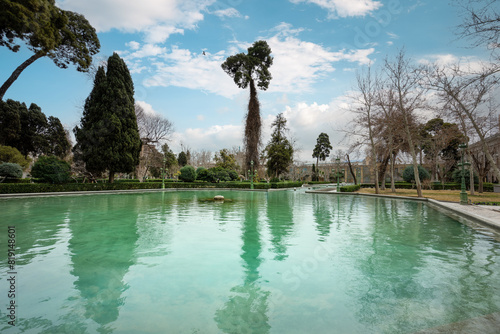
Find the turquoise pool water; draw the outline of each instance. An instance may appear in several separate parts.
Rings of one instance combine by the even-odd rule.
[[[265,193],[199,191],[35,198],[0,200],[0,332],[7,333],[409,333],[500,312],[500,244],[493,233],[477,231],[421,203],[397,200],[309,194],[291,191]],[[8,324],[8,226],[15,226],[16,258],[16,321],[14,327]],[[205,200],[219,193],[232,200],[220,203]]]

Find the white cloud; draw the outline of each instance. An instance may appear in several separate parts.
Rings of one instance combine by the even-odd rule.
[[[274,62],[271,68],[271,72],[273,76],[269,90],[276,92],[298,92],[309,91],[313,83],[335,70],[333,64],[342,60],[362,64],[369,64],[371,59],[367,58],[374,52],[374,48],[345,51],[347,50],[342,50],[333,52],[318,44],[301,40],[294,36],[303,30],[299,29],[294,29],[288,24],[282,23],[274,29],[279,31],[276,35],[268,39],[268,43],[271,48]]]
[[[451,71],[453,67],[458,66],[461,71],[468,72],[472,73],[481,71],[485,63],[479,59],[475,57],[459,57],[455,55],[451,54],[434,54],[432,55],[428,55],[418,60],[420,64],[428,65],[433,64],[443,68],[447,68]]]
[[[135,72],[143,71],[144,67],[139,58],[155,57],[149,68],[153,75],[144,80],[144,86],[175,86],[201,90],[230,98],[241,92],[230,77],[219,67],[229,55],[244,51],[251,43],[234,41],[228,46],[228,51],[222,50],[216,53],[194,53],[187,49],[182,49],[174,45],[169,53],[165,48],[150,44],[146,44],[138,49],[137,43],[130,46],[136,50],[124,56]],[[331,51],[318,44],[301,40],[295,36],[304,30],[300,28],[294,29],[289,23],[282,23],[273,29],[275,35],[267,39],[272,51],[274,62],[271,71],[273,78],[269,87],[269,92],[294,93],[300,93],[312,90],[312,85],[335,70],[334,63],[344,61],[365,65],[370,63],[370,55],[374,52],[373,48],[367,49]]]
[[[141,107],[143,107],[142,108],[146,114],[153,115],[158,115],[159,113],[153,109],[152,105],[147,103],[148,102],[136,100],[135,103]]]
[[[242,17],[241,13],[237,10],[234,8],[226,8],[228,9],[223,9],[214,11],[213,14],[219,17]]]
[[[327,10],[329,14],[329,18],[343,17],[360,16],[364,16],[378,9],[382,6],[381,2],[372,0],[305,0],[289,0],[293,3],[299,3],[303,2],[315,4]]]
[[[117,0],[60,0],[57,4],[62,9],[75,11],[84,15],[98,32],[105,32],[112,29],[116,29],[128,32],[144,32],[146,35],[146,41],[150,43],[155,43],[164,42],[170,34],[177,33],[183,33],[183,29],[194,29],[197,23],[204,19],[203,12],[216,0],[143,0],[139,1]]]
[[[240,91],[236,86],[231,79],[221,68],[221,64],[225,58],[225,53],[222,51],[215,54],[206,53],[206,55],[193,53],[186,49],[181,49],[174,47],[171,52],[165,54],[157,61],[152,64],[155,68],[155,74],[143,82],[146,87],[153,86],[175,86],[201,90],[213,93],[227,97],[231,97],[235,95]]]
[[[216,151],[222,148],[229,148],[233,146],[238,146],[242,145],[242,141],[243,127],[240,125],[215,125],[208,128],[187,128],[184,132],[176,133],[173,141],[173,145],[179,145],[183,142],[188,142],[190,147],[194,150],[202,150]]]
[[[197,115],[197,120],[202,121],[206,120],[205,119],[205,116],[201,114],[199,115]]]

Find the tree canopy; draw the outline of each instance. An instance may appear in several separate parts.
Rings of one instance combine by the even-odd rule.
[[[94,86],[86,101],[80,127],[75,127],[74,131],[77,141],[77,145],[75,149],[79,151],[88,171],[98,173],[107,170],[109,174],[109,182],[113,182],[115,172],[131,173],[138,164],[141,147],[134,106],[134,87],[129,71],[125,63],[115,52],[108,60],[107,71],[105,72],[103,67],[99,67],[94,80]]]
[[[317,137],[317,142],[314,148],[313,152],[312,157],[317,159],[317,161],[316,165],[318,165],[319,160],[325,161],[328,156],[329,158],[330,151],[332,147],[330,143],[329,137],[326,133],[322,133]]]
[[[215,155],[216,167],[220,167],[224,169],[233,170],[237,170],[240,168],[239,167],[236,161],[234,154],[228,153],[230,152],[226,149],[222,149],[217,153]]]
[[[0,9],[0,46],[4,46],[16,53],[20,48],[19,42],[23,41],[34,54],[15,69],[11,75],[0,88],[0,100],[4,96],[6,91],[19,76],[23,70],[39,58],[47,56],[60,68],[67,68],[69,64],[74,64],[78,71],[86,72],[92,61],[92,56],[99,52],[100,44],[95,30],[83,15],[69,11],[59,9],[53,0],[38,1],[32,0],[19,1],[3,0]]]
[[[10,100],[4,101],[0,101],[0,145],[15,147],[26,157],[30,154],[34,156],[41,154],[55,155],[63,159],[69,153],[70,145],[64,128],[58,118],[51,116],[48,119],[39,106],[33,103],[27,108],[25,103]]]
[[[277,115],[275,120],[272,124],[272,128],[274,128],[270,141],[265,149],[267,160],[267,169],[268,175],[277,177],[281,174],[286,172],[289,166],[293,161],[293,156],[294,150],[290,142],[286,137],[286,131],[288,130],[286,126],[287,121],[281,112]]]
[[[272,77],[269,68],[273,63],[273,59],[270,48],[266,41],[259,40],[255,42],[252,46],[247,49],[247,54],[241,53],[228,57],[225,62],[221,65],[223,70],[232,78],[237,86],[244,89],[250,86],[250,96],[246,118],[244,138],[244,142],[246,150],[245,155],[245,159],[246,169],[250,169],[252,160],[255,168],[259,166],[259,146],[261,142],[261,125],[260,106],[255,85],[255,80],[257,83],[257,87],[262,90],[267,90]]]

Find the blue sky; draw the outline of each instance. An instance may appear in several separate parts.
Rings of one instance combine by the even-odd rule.
[[[301,150],[299,160],[307,162],[314,160],[311,156],[317,137],[323,131],[330,136],[335,151],[348,145],[348,141],[340,142],[344,135],[342,131],[353,117],[346,109],[349,102],[347,95],[354,85],[356,71],[371,63],[376,67],[388,56],[394,56],[402,46],[415,61],[429,60],[446,62],[462,59],[488,59],[488,50],[466,48],[469,42],[458,39],[454,32],[461,21],[459,8],[446,1],[423,0],[203,0],[56,0],[58,7],[83,14],[97,30],[101,43],[101,51],[95,58],[96,62],[104,60],[116,51],[127,61],[135,85],[135,98],[147,111],[159,113],[174,123],[175,132],[169,144],[177,154],[182,144],[195,151],[203,149],[211,151],[242,145],[243,121],[246,110],[249,92],[238,88],[219,66],[229,56],[244,51],[256,40],[265,39],[273,50],[274,64],[270,70],[273,76],[269,89],[259,92],[263,124],[263,144],[268,141],[271,121],[282,111],[288,120],[291,133]],[[64,70],[58,68],[48,59],[40,59],[26,69],[3,97],[40,105],[45,115],[58,116],[69,130],[79,123],[83,103],[92,88],[92,78],[71,68]],[[0,80],[4,81],[16,67],[32,54],[25,48],[16,54],[1,47]]]

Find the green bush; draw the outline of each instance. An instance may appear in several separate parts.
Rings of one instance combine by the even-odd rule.
[[[187,165],[180,169],[180,172],[179,179],[185,182],[194,182],[196,178],[196,171],[193,166]]]
[[[270,179],[270,182],[273,183],[280,182],[280,179],[276,177],[274,177]]]
[[[29,158],[27,159],[20,153],[18,149],[13,147],[0,145],[0,162],[5,162],[16,163],[20,165],[23,169],[28,167],[31,160]]]
[[[51,183],[67,183],[70,179],[70,165],[68,162],[61,160],[54,156],[41,156],[35,163],[31,171],[32,176],[40,179],[44,182]]]
[[[461,185],[462,172],[462,168],[458,168],[454,170],[452,174],[453,181]],[[470,173],[469,169],[465,169],[465,173],[464,178],[465,178],[465,182],[467,189],[469,188],[470,184]],[[478,184],[479,180],[477,174],[473,170],[474,182],[476,184]]]
[[[23,172],[22,168],[19,164],[15,163],[11,163],[7,162],[8,163],[4,163],[0,164],[0,177],[16,178],[17,179],[22,178],[23,174]]]
[[[405,182],[415,182],[414,169],[413,165],[406,167],[405,169],[402,176],[405,181]],[[418,170],[420,181],[430,179],[430,174],[426,169],[419,165]]]
[[[340,192],[354,192],[360,189],[361,187],[361,185],[357,184],[359,185],[352,185],[344,186],[340,187]]]

